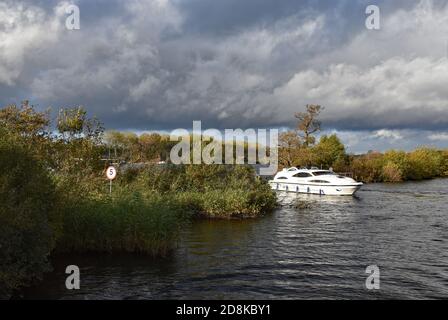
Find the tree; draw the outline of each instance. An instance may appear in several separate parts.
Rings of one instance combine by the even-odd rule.
[[[26,100],[22,102],[20,108],[13,104],[7,106],[0,110],[0,124],[6,128],[10,132],[15,133],[27,138],[33,138],[42,136],[46,134],[49,123],[49,109],[45,112],[37,112],[34,107]]]
[[[166,155],[170,152],[171,148],[176,142],[169,142],[169,136],[164,136],[157,133],[144,133],[139,136],[132,132],[107,131],[105,134],[104,141],[111,154],[110,155],[125,161],[136,162],[143,162],[154,161],[159,159],[165,159]]]
[[[108,153],[109,157],[110,158],[114,157],[116,159],[122,156],[124,147],[122,136],[120,132],[112,130],[110,130],[105,132],[104,137],[104,141],[108,149]]]
[[[102,165],[100,161],[103,152],[102,143],[102,138],[104,129],[101,123],[95,118],[87,118],[87,112],[81,107],[75,108],[64,108],[59,111],[57,122],[57,127],[59,134],[55,139],[54,146],[56,161],[56,168],[59,172],[63,172],[71,175],[85,178],[90,173],[98,172]]]
[[[314,148],[315,157],[316,161],[316,165],[328,168],[330,167],[334,167],[336,163],[340,166],[341,163],[344,163],[347,157],[345,150],[345,147],[335,133],[329,136],[325,135],[321,137],[319,142]]]
[[[149,133],[143,133],[139,138],[139,144],[140,144],[144,160],[149,161],[160,158],[161,148],[161,137],[159,134],[155,133],[147,134]]]
[[[82,107],[78,107],[76,108],[64,108],[60,109],[57,121],[57,128],[59,132],[65,140],[70,141],[77,139],[87,139],[95,142],[100,144],[104,130],[104,129],[101,123],[95,118],[87,118],[87,111]]]
[[[301,136],[303,139],[305,147],[309,147],[310,145],[314,144],[315,138],[311,135],[321,130],[321,122],[317,118],[323,108],[319,105],[306,105],[306,112],[299,112],[295,114],[295,118],[298,119],[297,129],[301,132],[304,132]]]
[[[302,142],[296,131],[288,131],[280,134],[279,139],[279,164],[284,167],[292,167],[298,159],[298,152],[302,145]]]
[[[34,106],[30,105],[28,101],[26,100],[22,102],[20,108],[13,104],[0,109],[0,127],[4,128],[6,132],[10,133],[10,139],[15,139],[15,143],[20,143],[22,147],[32,152],[36,158],[42,161],[50,162],[51,155],[50,146],[50,134],[48,128],[50,124],[49,109],[44,112],[39,112],[35,110]]]
[[[301,167],[310,167],[316,164],[316,156],[312,149],[310,148],[303,147],[299,148],[297,153],[297,157],[294,162],[294,166]]]
[[[2,127],[0,127],[0,258],[0,299],[9,297],[11,291],[41,277],[43,272],[49,271],[48,257],[55,244],[56,236],[60,231],[59,209],[57,210],[58,197],[56,195],[55,187],[43,163],[34,158],[29,150]]]

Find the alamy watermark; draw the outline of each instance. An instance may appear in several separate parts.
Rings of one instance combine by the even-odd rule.
[[[68,30],[80,30],[80,10],[78,6],[74,4],[68,4],[65,9],[65,13],[68,15],[65,22],[65,25]],[[380,15],[380,8],[376,5],[368,5],[365,10],[365,14],[368,15],[365,21],[365,25],[367,29],[372,30],[378,30],[381,28]]]
[[[276,173],[278,168],[278,129],[272,129],[268,130],[264,129],[247,129],[243,131],[242,129],[224,129],[224,135],[218,129],[208,129],[202,132],[202,126],[201,121],[193,121],[193,129],[192,134],[186,129],[177,129],[171,132],[170,137],[171,141],[180,141],[171,149],[170,156],[171,163],[176,164],[245,164],[254,165],[259,164],[263,166],[260,169],[260,175],[272,175]],[[247,157],[244,156],[247,151]]]
[[[71,5],[67,5],[65,9],[65,13],[68,15],[65,21],[65,25],[68,30],[80,30],[80,10],[78,6],[73,4],[69,4]]]
[[[80,270],[78,266],[74,265],[70,265],[66,267],[65,273],[70,275],[66,278],[65,285],[68,290],[79,290],[80,288]]]
[[[380,8],[376,5],[370,5],[366,7],[365,13],[369,15],[366,19],[365,21],[365,25],[368,30],[380,30],[381,26],[380,17]]]
[[[365,285],[368,290],[379,290],[380,288],[380,270],[378,266],[376,265],[371,265],[366,267],[365,273],[369,275],[366,280]]]

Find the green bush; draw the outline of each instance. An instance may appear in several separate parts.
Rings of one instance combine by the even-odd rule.
[[[422,147],[415,150],[409,153],[402,151],[397,151],[393,150],[389,151],[384,154],[378,153],[371,153],[364,155],[353,157],[350,163],[350,169],[354,174],[354,178],[367,183],[374,182],[398,182],[406,180],[420,180],[446,176],[448,167],[448,158],[446,149],[445,151]]]
[[[443,160],[442,176],[448,177],[448,150],[442,150],[441,153]]]
[[[355,157],[351,163],[351,170],[355,179],[361,181],[368,183],[377,182],[382,182],[383,164],[383,155],[379,153],[371,153],[369,154]]]
[[[403,174],[401,168],[396,163],[389,161],[383,167],[382,174],[382,178],[384,182],[399,182],[403,181]]]
[[[420,148],[408,154],[410,165],[410,170],[408,178],[411,180],[417,180],[428,179],[440,176],[443,174],[444,160],[443,155],[437,150],[429,148]]]
[[[0,278],[0,297],[8,297],[12,290],[30,283],[35,280],[40,278],[44,271],[49,270],[48,257],[53,248],[59,227],[55,207],[57,202],[54,185],[48,175],[46,170],[21,146],[2,132],[0,136]]]
[[[409,158],[407,153],[403,151],[390,150],[385,153],[383,159],[383,172],[382,176],[384,182],[400,182],[406,179],[408,179],[410,171],[410,163]]]

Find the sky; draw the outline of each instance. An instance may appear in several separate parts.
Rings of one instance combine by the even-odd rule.
[[[167,132],[177,128],[191,129],[193,120],[201,120],[203,129],[293,128],[295,124],[294,113],[303,111],[306,104],[319,104],[325,107],[321,115],[323,134],[336,133],[347,146],[348,151],[356,153],[394,148],[409,150],[422,145],[448,148],[448,1],[428,0],[365,1],[361,0],[302,1],[292,0],[97,0],[62,1],[52,0],[0,0],[0,107],[27,99],[39,109],[82,106],[102,121],[108,129]],[[380,8],[380,30],[366,29],[366,7],[373,4]],[[70,16],[65,10],[72,3],[80,8],[80,30],[67,30],[65,20]]]

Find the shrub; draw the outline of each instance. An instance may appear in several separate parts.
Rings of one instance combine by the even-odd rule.
[[[371,153],[362,156],[358,156],[353,159],[351,165],[351,169],[353,173],[354,179],[362,181],[367,183],[376,182],[382,182],[383,155],[379,153]]]
[[[443,158],[443,164],[442,175],[444,176],[448,176],[448,150],[443,150],[441,153],[441,154]]]
[[[383,168],[382,177],[384,182],[401,182],[403,179],[402,171],[398,164],[390,161],[385,164]]]
[[[409,158],[407,153],[403,151],[390,150],[385,153],[383,159],[384,164],[383,167],[383,172],[382,176],[384,182],[400,182],[408,178],[410,171],[410,163]]]
[[[384,154],[374,152],[359,156],[353,156],[350,163],[350,169],[354,174],[355,179],[365,182],[397,182],[405,180],[417,180],[428,179],[448,175],[448,154],[446,150],[439,150],[423,147],[415,150],[409,153],[402,151],[397,151],[393,150],[389,151]]]
[[[15,289],[40,278],[43,272],[49,270],[48,257],[53,248],[59,227],[55,208],[56,200],[55,188],[45,169],[22,147],[0,132],[0,257],[0,297],[7,297]]]
[[[409,173],[408,178],[412,180],[417,180],[428,179],[436,177],[441,176],[443,172],[443,168],[444,160],[442,154],[438,151],[434,149],[426,148],[419,148],[409,154],[410,169]]]

